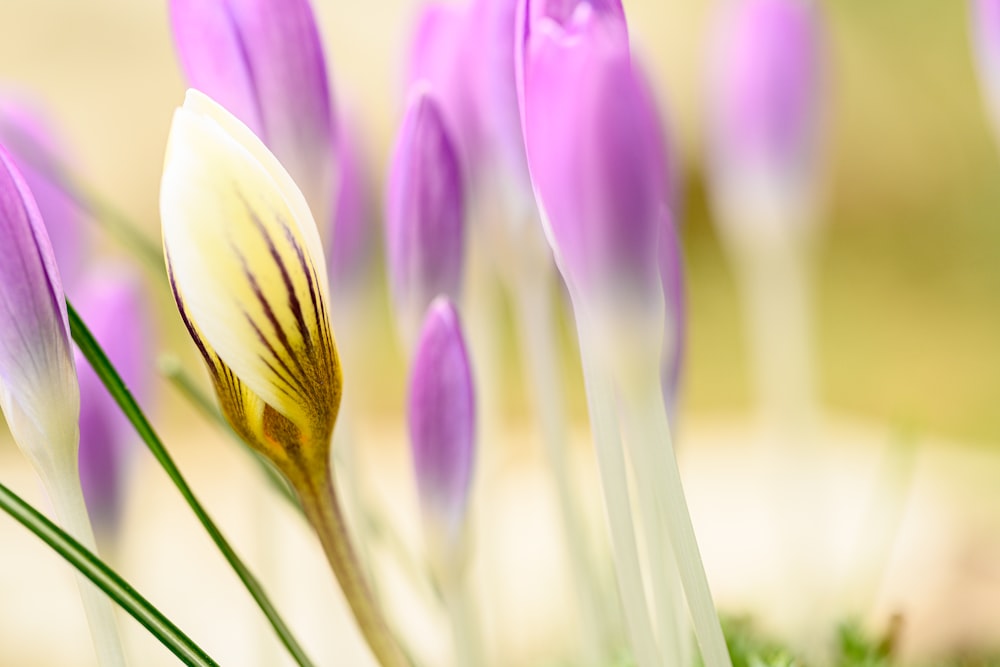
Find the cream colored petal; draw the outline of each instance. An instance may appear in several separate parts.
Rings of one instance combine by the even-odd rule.
[[[176,290],[204,342],[249,390],[304,431],[330,431],[339,402],[340,372],[326,305],[326,276],[322,256],[313,253],[320,246],[315,226],[301,193],[267,149],[238,121],[203,95],[190,93],[186,105],[174,114],[161,189],[161,211],[164,243]]]

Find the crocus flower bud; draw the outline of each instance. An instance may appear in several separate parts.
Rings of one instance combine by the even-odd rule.
[[[83,222],[80,210],[59,180],[66,161],[66,143],[42,111],[25,102],[8,97],[0,100],[0,142],[10,153],[34,197],[47,230],[61,275],[70,291],[79,276],[85,254],[84,236],[81,232]]]
[[[334,131],[331,97],[321,40],[309,0],[170,0],[170,15],[177,52],[189,86],[203,91],[239,118],[269,147],[303,192],[317,219],[327,219],[331,205],[330,186],[333,172],[332,141]]]
[[[1000,139],[1000,0],[971,0],[971,13],[974,50],[977,62],[981,83],[991,120]]]
[[[736,228],[727,232],[765,243],[788,236],[813,217],[810,210],[815,205],[824,98],[819,11],[814,3],[801,0],[737,0],[726,4],[719,18],[710,61],[708,88],[708,141],[713,195],[723,224]]]
[[[430,562],[437,572],[461,566],[464,529],[475,455],[475,398],[469,360],[457,312],[449,300],[442,297],[434,300],[427,312],[415,352],[409,387],[408,422],[416,481]]]
[[[349,289],[359,283],[371,257],[373,228],[370,176],[364,154],[358,124],[342,124],[337,139],[338,168],[335,186],[337,192],[336,203],[331,220],[332,232],[329,236],[333,241],[327,244],[331,286],[333,292]]]
[[[581,1],[572,12],[557,13],[568,17],[564,22],[528,7],[522,17],[519,94],[528,163],[547,236],[560,269],[572,294],[601,294],[607,304],[626,298],[642,303],[655,302],[660,289],[657,251],[661,212],[668,195],[660,128],[646,91],[633,68],[623,16],[618,7],[600,8]]]
[[[79,463],[81,480],[89,514],[99,535],[113,537],[117,529],[123,507],[123,499],[134,449],[135,431],[94,371],[77,352],[81,398]],[[95,273],[81,286],[75,306],[97,341],[106,352],[130,392],[142,403],[148,395],[150,382],[150,328],[141,281],[133,272],[122,268]]]
[[[454,143],[439,106],[426,87],[420,86],[414,92],[409,102],[395,148],[388,186],[386,242],[390,283],[402,332],[406,341],[412,341],[418,329],[422,315],[435,296],[443,294],[457,301],[460,290],[463,269],[465,204],[461,167]]]
[[[11,155],[0,147],[0,234],[5,256],[0,265],[0,403],[14,439],[42,475],[75,475],[78,438],[79,391],[69,338],[69,328],[61,282],[51,245],[36,204]]]

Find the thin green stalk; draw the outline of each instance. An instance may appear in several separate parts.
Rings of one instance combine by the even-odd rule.
[[[53,523],[5,486],[0,483],[0,507],[49,546],[123,608],[186,665],[193,667],[217,667],[216,662],[130,585],[91,552],[83,547],[72,537]]]
[[[71,333],[74,341],[124,413],[177,488],[221,552],[270,622],[281,641],[300,667],[313,667],[311,662],[267,596],[260,584],[238,556],[199,502],[147,419],[98,344],[69,302],[67,302]]]
[[[487,663],[483,648],[479,624],[479,617],[473,600],[464,568],[458,568],[441,584],[447,613],[449,618],[453,645],[453,664],[457,667],[484,667]]]
[[[637,667],[653,667],[661,664],[651,625],[643,584],[628,491],[626,470],[610,377],[601,362],[599,345],[593,338],[595,331],[592,323],[574,298],[574,303],[588,406],[608,522],[611,536],[617,580],[623,604],[630,643]]]
[[[163,355],[160,360],[160,371],[176,389],[204,415],[229,435],[246,452],[253,458],[268,481],[276,491],[298,511],[302,511],[297,499],[284,479],[267,460],[249,447],[243,439],[239,437],[216,406],[201,390],[181,366],[178,360],[171,355]]]

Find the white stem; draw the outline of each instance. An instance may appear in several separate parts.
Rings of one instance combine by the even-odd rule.
[[[126,664],[111,600],[82,574],[77,574],[77,581],[99,663],[102,667],[122,667]],[[86,548],[97,553],[95,539],[86,509],[78,474],[74,468],[65,475],[39,473],[62,527]]]
[[[647,420],[641,410],[641,402],[625,396],[628,392],[622,392],[622,412],[627,446],[636,483],[640,509],[640,519],[645,537],[656,618],[659,643],[664,656],[671,658],[668,664],[690,665],[689,647],[681,640],[687,633],[688,617],[678,565],[672,549],[659,488],[662,484],[654,449],[660,446],[648,430]]]
[[[609,376],[601,362],[601,351],[593,337],[591,325],[574,299],[581,356],[591,423],[612,543],[618,585],[624,607],[627,631],[637,667],[651,667],[660,663],[649,616],[640,567],[628,491],[625,463],[615,408],[614,396]]]
[[[638,484],[652,484],[656,492],[658,505],[666,524],[666,530],[673,548],[692,619],[695,635],[702,654],[705,667],[731,667],[731,661],[714,604],[688,509],[672,441],[672,437],[660,388],[658,375],[653,368],[641,385],[640,391],[629,398],[638,402],[634,409],[641,425],[651,465],[637,480]],[[637,467],[644,467],[637,460]]]
[[[442,583],[442,592],[450,623],[454,652],[453,659],[455,667],[482,667],[486,665],[476,607],[468,582],[469,578],[459,571]]]
[[[789,242],[766,248],[736,248],[735,257],[740,285],[743,289],[753,373],[760,407],[767,418],[778,423],[807,423],[815,404],[810,305],[810,275],[805,248],[799,243]]]
[[[524,270],[516,288],[516,304],[525,371],[541,429],[546,460],[554,482],[572,582],[576,594],[580,620],[580,642],[583,664],[590,666],[599,665],[607,647],[606,627],[602,622],[603,608],[592,550],[586,536],[576,493],[570,477],[571,464],[567,457],[568,443],[558,349],[555,338],[552,268],[550,263],[545,263],[547,269],[533,274]]]

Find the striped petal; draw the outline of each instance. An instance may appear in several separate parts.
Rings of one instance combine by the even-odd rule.
[[[329,321],[326,269],[316,225],[304,197],[280,163],[245,125],[205,95],[192,90],[175,114],[169,138],[161,190],[163,237],[172,288],[184,321],[207,362],[226,414],[257,446],[275,441],[284,446],[293,441],[313,447],[313,454],[327,446],[339,405],[341,385],[340,367]]]
[[[79,405],[79,390],[69,340],[69,328],[62,287],[49,239],[34,199],[9,153],[0,147],[0,301],[0,403],[14,439],[37,467],[48,472],[75,470]]]

